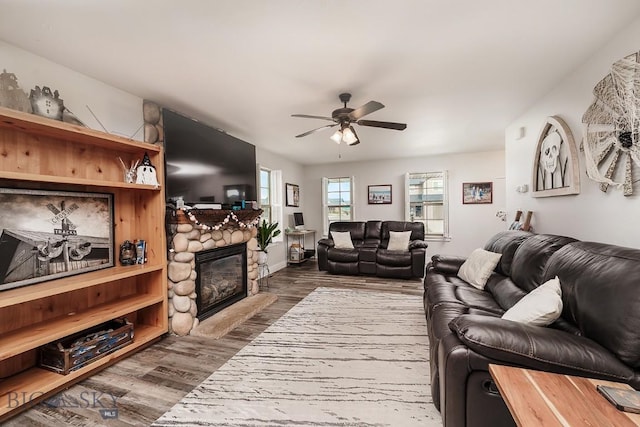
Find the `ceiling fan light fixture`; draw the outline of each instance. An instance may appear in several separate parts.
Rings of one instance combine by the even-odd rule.
[[[297,139],[327,128],[337,126],[341,127],[329,138],[338,144],[344,142],[348,145],[355,145],[361,142],[357,136],[354,129],[350,124],[403,131],[408,126],[404,123],[399,123],[369,120],[360,120],[365,116],[379,110],[385,106],[381,103],[376,101],[370,101],[363,105],[355,109],[346,106],[352,96],[348,93],[341,93],[339,97],[344,106],[333,111],[330,116],[321,116],[302,114],[291,114],[294,117],[320,119],[328,121],[333,123],[296,135]]]
[[[359,142],[354,130],[352,126],[348,126],[350,127],[344,129],[342,133],[342,140],[348,145],[353,145]]]
[[[338,144],[342,141],[343,135],[341,130],[338,130],[329,138]]]

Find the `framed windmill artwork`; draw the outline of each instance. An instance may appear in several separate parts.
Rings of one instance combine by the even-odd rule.
[[[113,205],[113,195],[106,193],[90,193],[0,188],[0,277],[0,291],[114,266]]]
[[[535,153],[532,174],[532,197],[540,197],[559,196],[575,194],[579,194],[580,190],[579,170],[577,152],[573,136],[567,124],[559,116],[552,116],[547,118],[539,135]]]

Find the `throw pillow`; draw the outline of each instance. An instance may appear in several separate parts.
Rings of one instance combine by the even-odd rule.
[[[562,312],[563,306],[561,295],[561,286],[558,276],[548,281],[538,287],[522,298],[512,307],[503,314],[502,318],[508,320],[539,326],[546,326],[552,323],[559,318]]]
[[[459,277],[478,289],[484,289],[486,282],[497,265],[502,255],[501,254],[488,251],[481,249],[475,249],[459,269],[458,276]]]
[[[388,244],[387,249],[393,251],[407,251],[409,247],[409,243],[411,235],[411,231],[396,232],[390,231],[389,234],[390,235]]]
[[[344,249],[354,249],[354,247],[351,239],[350,232],[337,232],[331,231],[331,235],[334,242],[335,248]]]

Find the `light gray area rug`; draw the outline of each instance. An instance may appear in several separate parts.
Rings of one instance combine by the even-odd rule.
[[[440,415],[431,402],[429,380],[429,352],[426,322],[421,297],[389,293],[325,288],[317,288],[238,353],[153,424],[157,426],[438,426],[442,424]]]

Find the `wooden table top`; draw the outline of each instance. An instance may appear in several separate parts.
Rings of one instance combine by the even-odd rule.
[[[517,425],[523,427],[577,426],[612,427],[640,426],[640,414],[636,414],[620,411],[605,399],[595,388],[599,384],[631,389],[629,385],[613,382],[498,365],[490,365],[489,370]]]

